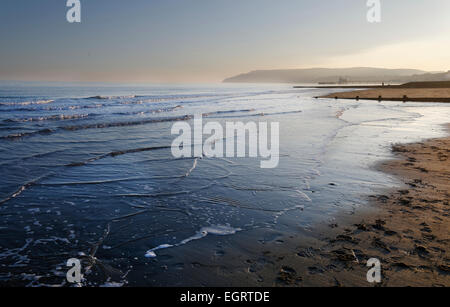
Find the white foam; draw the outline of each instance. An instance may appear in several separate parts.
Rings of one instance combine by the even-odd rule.
[[[294,191],[297,192],[304,200],[308,202],[312,202],[311,198],[308,196],[303,192],[299,190]]]
[[[201,239],[209,235],[224,236],[228,235],[232,235],[242,230],[243,229],[237,228],[233,228],[229,226],[215,225],[211,225],[213,226],[205,227],[201,228],[196,234],[184,240],[179,243],[174,245],[168,244],[164,244],[152,249],[148,250],[145,255],[145,257],[150,258],[156,258],[157,256],[156,251],[158,250],[170,248],[179,246],[184,245],[192,241]]]
[[[208,234],[225,236],[223,235],[231,235],[236,233],[237,232],[242,230],[243,229],[228,227],[230,226],[212,226],[203,228],[202,229],[201,231],[205,231]]]
[[[146,253],[145,257],[149,258],[153,258],[157,257],[155,251],[162,249],[166,249],[172,247],[173,247],[173,245],[167,244],[163,244],[146,252]]]

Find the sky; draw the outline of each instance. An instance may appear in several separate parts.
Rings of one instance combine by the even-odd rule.
[[[450,0],[381,0],[381,23],[369,23],[366,17],[368,9],[366,0],[131,0],[81,0],[81,23],[68,23],[66,19],[66,0],[0,0],[0,80],[111,82],[218,82],[234,75],[260,69],[286,69],[320,67],[360,67],[411,68],[432,71],[450,71]]]

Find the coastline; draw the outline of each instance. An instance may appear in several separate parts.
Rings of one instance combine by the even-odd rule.
[[[433,102],[450,103],[450,88],[389,88],[382,88],[350,91],[337,93],[333,93],[323,96],[316,97],[318,98],[339,99],[364,100],[389,101],[418,102]]]
[[[403,183],[404,187],[392,189],[370,197],[375,211],[370,213],[364,212],[348,216],[337,218],[337,223],[328,227],[335,229],[328,232],[327,243],[318,250],[318,265],[312,266],[328,273],[335,273],[336,286],[371,286],[365,279],[366,265],[368,259],[376,257],[382,262],[382,281],[380,286],[450,286],[450,258],[448,254],[450,250],[450,167],[449,159],[450,149],[450,135],[443,138],[432,139],[416,143],[393,146],[392,151],[396,155],[395,159],[382,162],[374,167],[379,170],[396,177]],[[446,124],[447,131],[450,131],[450,124]]]
[[[300,227],[296,235],[286,234],[262,246],[252,245],[253,257],[246,260],[248,267],[240,269],[257,276],[259,286],[299,287],[320,286],[343,287],[371,287],[375,286],[388,287],[406,286],[433,287],[450,286],[450,258],[448,254],[450,250],[450,163],[446,163],[450,154],[450,135],[443,138],[431,139],[416,143],[392,146],[397,158],[378,163],[374,168],[396,177],[402,182],[404,186],[382,191],[369,197],[371,206],[360,208],[353,212],[343,212],[328,224],[321,224],[308,229]],[[366,265],[370,258],[380,259],[382,271],[382,280],[380,284],[372,284],[367,281],[366,276],[369,269]],[[230,284],[246,284],[253,285],[254,281],[249,283],[249,276],[236,274]]]
[[[393,146],[393,152],[397,155],[396,159],[379,163],[377,169],[401,179],[406,188],[394,189],[383,195],[372,196],[373,201],[380,213],[369,216],[363,216],[360,222],[355,224],[340,235],[341,241],[337,246],[344,252],[353,249],[361,258],[376,257],[380,259],[383,269],[383,278],[382,285],[389,286],[450,286],[450,259],[448,255],[450,248],[450,209],[449,205],[450,197],[450,166],[448,162],[450,150],[450,136],[442,138],[433,139],[411,144]]]
[[[324,188],[327,197],[314,199],[310,206],[296,207],[295,211],[283,211],[261,215],[277,217],[276,224],[268,219],[248,227],[238,219],[223,214],[228,207],[234,212],[243,212],[234,206],[243,194],[239,191],[229,195],[233,204],[224,201],[223,205],[214,204],[206,211],[197,209],[198,196],[212,196],[211,192],[194,195],[192,210],[199,218],[191,219],[191,215],[184,213],[185,205],[190,206],[189,199],[164,198],[164,202],[181,210],[163,210],[155,214],[151,208],[147,208],[146,199],[129,202],[109,202],[107,206],[103,206],[104,189],[111,188],[119,195],[146,196],[139,189],[149,181],[147,177],[129,181],[127,177],[117,176],[116,167],[127,167],[130,171],[141,172],[142,161],[155,161],[167,158],[164,152],[155,152],[151,160],[145,155],[139,156],[143,147],[140,142],[126,142],[121,138],[111,145],[112,159],[107,163],[90,163],[88,175],[85,167],[69,167],[71,181],[64,176],[58,180],[43,181],[44,185],[30,185],[37,176],[25,182],[26,192],[2,207],[5,218],[2,225],[15,230],[14,237],[37,240],[27,249],[21,249],[23,245],[11,243],[6,247],[18,253],[14,257],[25,257],[30,254],[35,255],[25,267],[11,266],[12,275],[19,277],[12,280],[5,279],[0,281],[1,285],[28,285],[30,280],[19,280],[24,271],[46,277],[34,280],[34,285],[59,284],[66,273],[63,266],[55,275],[51,270],[66,259],[55,258],[44,266],[39,262],[41,249],[39,238],[52,236],[46,246],[50,248],[54,244],[58,249],[63,248],[75,256],[80,250],[87,252],[91,247],[87,242],[99,242],[107,228],[110,219],[114,217],[112,232],[98,250],[98,259],[105,260],[115,268],[134,268],[127,276],[127,282],[132,286],[152,285],[157,286],[282,286],[374,286],[366,281],[366,263],[369,258],[375,257],[381,260],[383,272],[383,286],[404,285],[448,285],[448,261],[445,255],[449,249],[442,226],[448,225],[447,221],[436,224],[426,222],[428,227],[407,219],[404,228],[397,228],[397,221],[403,222],[406,209],[418,215],[422,212],[417,208],[400,207],[396,202],[405,202],[402,198],[411,196],[400,193],[397,198],[390,195],[398,192],[399,188],[388,191],[373,191],[374,187],[383,186],[364,180],[364,176],[354,176],[359,188],[351,191],[356,197],[349,198],[333,210],[324,212],[323,208],[332,208],[334,201],[347,191],[343,188],[346,181],[340,181],[342,173],[334,172],[328,177],[327,168],[318,177],[326,178],[309,189],[314,194]],[[290,138],[285,151],[296,157],[311,151],[295,151],[318,138],[327,131],[335,131],[336,125],[327,130],[315,129],[315,117],[311,118],[313,130],[318,130],[315,138],[301,138],[309,133],[297,134],[298,127],[306,128],[310,115],[305,112],[280,118],[291,128]],[[189,238],[204,226],[222,225],[245,230],[229,236],[211,235],[173,249],[159,250],[157,258],[143,259],[146,251],[155,247]],[[429,138],[443,135],[429,132],[436,127],[436,120],[440,123],[448,121],[447,109],[443,106],[433,106],[429,110],[445,110],[443,117],[430,117],[429,113],[423,111],[424,121],[417,120],[414,129],[400,129],[390,140],[401,140],[408,130],[414,137],[405,139]],[[386,157],[386,141],[382,143],[382,150],[371,152],[369,147],[361,147],[357,141],[367,137],[367,144],[373,144],[369,136],[378,134],[379,130],[370,129],[364,133],[345,132],[342,136],[354,136],[350,142],[356,147],[344,147],[348,150],[355,148],[364,154],[361,159],[366,162],[362,168],[372,173],[371,161],[379,161],[379,157]],[[55,137],[60,141],[59,135],[45,135],[43,145],[33,157],[40,157],[39,152],[57,155],[64,164],[78,165],[77,161],[88,161],[88,157],[79,154],[74,156],[72,150],[53,152],[53,143],[46,138]],[[224,167],[219,163],[218,176],[228,170],[235,172],[232,183],[238,182],[242,187],[256,190],[261,187],[245,177],[254,178],[247,168],[224,161]],[[305,91],[305,108],[309,106],[342,125],[334,116],[342,114],[344,102],[315,103],[311,98],[311,92]],[[195,168],[194,174],[183,179],[183,189],[198,188],[198,178],[208,178],[212,165],[209,161],[199,161],[200,167]],[[182,170],[183,174],[193,167],[192,161],[172,161],[166,168],[160,162],[145,171],[162,171],[162,177],[172,174],[169,168]],[[271,190],[263,193],[252,193],[251,201],[255,200],[255,205],[264,204],[269,209],[272,200],[285,199],[283,194],[277,194],[271,199]],[[151,126],[147,130],[145,125],[132,128],[110,127],[108,135],[122,135],[124,130],[149,133],[161,131]],[[49,215],[47,210],[39,209],[42,205],[39,196],[53,195],[55,215]],[[78,137],[80,143],[85,141],[85,133],[71,133],[70,143],[66,146],[71,149]],[[366,106],[384,107],[383,105],[357,103],[358,112],[372,110]],[[244,113],[259,107],[260,101],[255,99],[253,103],[241,108]],[[82,197],[73,199],[73,204],[56,204],[61,200],[71,199],[75,190]],[[302,174],[303,166],[297,167],[287,169],[287,173]],[[383,173],[373,174],[377,184],[387,179]],[[435,236],[437,242],[425,242],[421,231],[413,232],[422,228],[430,240]],[[105,125],[96,130],[91,130],[93,136],[103,136]],[[372,196],[368,206],[362,197],[367,192],[380,195]],[[163,192],[173,187],[158,182],[156,186]],[[108,105],[121,104],[120,98],[108,98]],[[418,164],[412,167],[412,171],[427,174],[420,169],[426,167]],[[104,285],[104,281],[92,274],[94,284]],[[297,111],[297,99],[292,99],[289,91],[286,102],[292,101]],[[290,180],[282,185],[280,180],[274,187],[289,187]],[[215,218],[214,224],[207,225],[204,218]],[[180,112],[193,112],[187,103]],[[250,210],[249,217],[259,216],[258,210]],[[412,173],[412,179],[404,180],[406,184],[420,178]],[[134,155],[117,155],[117,150],[122,148],[123,153],[129,152]],[[98,220],[90,224],[89,215],[98,216]],[[409,161],[404,161],[397,166],[401,171]],[[10,257],[4,261],[13,265],[16,258]],[[390,120],[382,131],[391,131]],[[127,122],[119,118],[105,123]],[[172,237],[172,229],[178,229],[180,234]],[[137,102],[143,98],[135,97],[125,99]],[[161,222],[166,223],[160,216],[167,218],[168,223],[161,228]],[[430,194],[424,190],[413,195],[425,195]],[[85,149],[90,152],[92,144],[87,142]],[[73,210],[73,206],[80,206],[84,211]],[[94,195],[85,201],[87,191]],[[228,175],[224,173],[218,180],[225,180]],[[392,166],[385,169],[391,174],[394,170]],[[300,163],[305,159],[286,160]],[[54,156],[49,156],[47,161],[54,162]],[[222,190],[211,190],[221,196]],[[71,237],[67,236],[72,230],[77,232]],[[23,159],[30,160],[28,152]],[[377,154],[367,158],[366,153]],[[242,205],[246,206],[250,203],[243,200]],[[13,217],[21,215],[20,222]],[[295,182],[307,177],[299,176]],[[407,152],[400,145],[398,150]],[[106,122],[100,117],[100,125]],[[167,143],[163,137],[159,143]],[[287,174],[282,168],[279,174]],[[113,170],[109,178],[107,170]],[[409,225],[413,233],[407,233]],[[391,118],[383,113],[380,117]],[[87,228],[91,231],[76,231]],[[241,181],[237,178],[243,178],[249,182]],[[418,207],[422,204],[415,204],[411,207]],[[392,211],[390,206],[400,210]],[[171,218],[176,222],[170,225]],[[100,153],[92,152],[95,157]],[[131,190],[137,194],[128,194]],[[429,209],[433,215],[435,209]],[[54,106],[61,102],[56,100]],[[224,110],[220,105],[218,111]],[[328,141],[324,146],[330,147]],[[336,163],[348,161],[343,159]],[[262,201],[265,196],[268,202]],[[56,233],[57,239],[52,239]],[[129,256],[123,257],[124,252]],[[148,104],[141,107],[148,108]],[[5,233],[4,237],[11,236]]]
[[[296,233],[276,231],[264,228],[241,233],[236,239],[222,246],[222,256],[205,257],[199,254],[203,266],[211,267],[210,274],[202,277],[202,282],[198,285],[210,284],[218,286],[333,287],[401,287],[408,286],[429,287],[450,286],[450,231],[449,196],[450,186],[450,164],[446,162],[450,153],[450,135],[444,138],[432,139],[417,143],[393,146],[396,159],[380,162],[375,168],[396,177],[402,182],[403,186],[375,192],[369,199],[369,206],[362,206],[354,210],[346,210],[327,222],[308,227],[298,226]],[[382,279],[380,284],[372,284],[367,281],[367,261],[372,258],[380,259]],[[254,237],[268,238],[262,242],[255,242]]]

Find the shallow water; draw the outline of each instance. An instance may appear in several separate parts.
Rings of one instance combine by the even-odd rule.
[[[365,198],[376,190],[399,184],[396,180],[371,168],[376,162],[391,157],[390,144],[400,142],[411,142],[444,135],[442,124],[449,120],[450,106],[443,104],[399,103],[395,102],[362,102],[338,100],[317,100],[312,97],[329,92],[321,89],[294,89],[288,85],[156,85],[148,87],[138,86],[37,86],[8,84],[0,87],[0,284],[19,285],[65,285],[66,262],[69,258],[100,259],[100,266],[106,275],[87,274],[85,285],[100,285],[114,281],[116,285],[177,285],[181,283],[172,277],[162,280],[160,258],[198,248],[213,249],[217,241],[224,237],[235,238],[251,230],[279,230],[295,235],[299,226],[304,228],[329,221],[337,213],[367,206]],[[201,113],[205,115],[204,121],[280,121],[280,165],[274,169],[260,169],[260,159],[242,158],[212,159],[176,159],[172,157],[170,146],[174,138],[171,134],[171,126],[178,120],[191,121],[192,115]],[[168,261],[167,265],[182,270],[185,263]],[[155,281],[152,276],[157,270],[159,279]],[[199,277],[206,268],[199,267]],[[207,244],[195,245],[204,239]],[[189,280],[196,281],[196,276],[189,276]]]

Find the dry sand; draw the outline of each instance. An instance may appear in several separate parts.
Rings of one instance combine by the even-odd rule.
[[[331,93],[331,94],[319,97],[320,98],[354,99],[379,100],[381,95],[381,100],[390,101],[406,101],[429,102],[450,102],[450,88],[378,88],[376,89],[359,90],[339,93]]]

